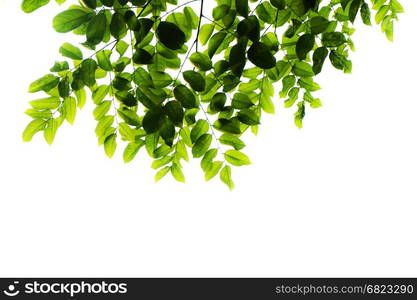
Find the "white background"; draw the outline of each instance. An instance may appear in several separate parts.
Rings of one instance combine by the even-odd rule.
[[[351,55],[354,63],[353,75],[346,75],[327,65],[319,81],[323,88],[318,94],[325,106],[317,110],[308,110],[304,130],[298,130],[292,123],[293,110],[283,109],[282,100],[276,98],[277,115],[265,117],[258,138],[248,137],[246,152],[252,159],[253,165],[233,170],[237,190],[229,192],[218,179],[206,184],[197,162],[186,167],[187,184],[180,184],[168,177],[158,184],[154,184],[150,161],[143,152],[132,164],[125,165],[121,159],[121,146],[114,160],[108,160],[96,142],[91,102],[78,116],[74,126],[64,125],[59,131],[54,145],[50,148],[39,134],[32,143],[24,144],[21,140],[21,132],[30,119],[22,113],[36,96],[26,93],[29,83],[47,72],[55,60],[59,60],[58,48],[64,41],[71,40],[71,36],[54,33],[50,21],[57,11],[55,3],[29,16],[20,11],[20,0],[0,0],[0,97],[1,101],[0,194],[0,276],[301,276],[417,276],[416,208],[417,146],[416,47],[417,1],[401,1],[406,10],[396,28],[395,43],[389,43],[377,27],[359,27],[354,37],[357,51]]]

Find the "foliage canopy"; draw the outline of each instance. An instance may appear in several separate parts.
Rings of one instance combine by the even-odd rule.
[[[372,8],[376,12],[374,18],[389,40],[393,40],[393,22],[404,9],[397,0],[215,0],[217,4],[210,14],[206,12],[204,0],[82,0],[56,15],[52,26],[59,33],[71,32],[86,37],[81,48],[66,42],[58,50],[65,60],[55,62],[49,73],[30,84],[29,93],[43,92],[43,96],[30,102],[31,108],[25,112],[33,119],[23,132],[23,141],[30,141],[35,134],[42,131],[47,142],[52,143],[58,129],[65,120],[73,125],[78,110],[85,105],[88,91],[95,106],[93,116],[97,122],[95,133],[106,154],[111,158],[121,140],[126,142],[123,155],[124,162],[131,162],[143,147],[153,160],[152,168],[156,170],[155,181],[159,180],[169,173],[178,181],[185,181],[181,164],[189,159],[189,148],[194,158],[199,158],[207,181],[217,176],[231,189],[234,185],[231,174],[231,166],[250,165],[250,160],[241,150],[246,146],[241,136],[249,130],[256,134],[263,113],[274,113],[275,84],[280,84],[279,97],[284,99],[284,107],[295,108],[294,118],[296,126],[301,128],[307,109],[321,107],[321,101],[312,94],[321,88],[314,80],[327,60],[335,68],[347,73],[351,72],[352,64],[347,55],[355,48],[351,37],[355,31],[353,24],[360,21],[371,26]],[[22,10],[29,13],[49,3],[49,0],[22,0]],[[54,0],[60,5],[67,0]],[[89,50],[91,54],[86,57],[84,52]]]

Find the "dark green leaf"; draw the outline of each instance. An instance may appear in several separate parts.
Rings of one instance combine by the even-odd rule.
[[[319,47],[314,51],[313,58],[313,71],[315,74],[319,74],[321,71],[324,63],[327,57],[328,53],[328,51],[326,47]]]
[[[322,39],[323,46],[328,47],[337,47],[345,43],[346,41],[346,39],[343,33],[339,32],[325,32],[327,33],[323,33],[322,37],[321,41]]]
[[[106,15],[102,12],[92,18],[87,27],[86,38],[87,36],[87,42],[92,45],[96,45],[102,42],[103,41],[106,30],[107,24],[107,20]]]
[[[200,73],[193,71],[189,70],[191,71],[187,71],[183,72],[183,76],[185,80],[189,85],[190,83],[191,88],[195,91],[201,92],[205,90],[206,84],[206,82],[204,78]]]
[[[185,86],[184,85],[180,85],[174,88],[174,95],[176,99],[177,100],[181,103],[184,108],[190,109],[196,107],[197,103],[196,97],[195,96],[192,91]]]
[[[296,45],[296,49],[297,57],[301,60],[305,60],[307,55],[313,48],[315,44],[315,39],[314,35],[310,34],[305,34],[300,37],[299,38]]]
[[[110,31],[113,37],[117,39],[121,39],[122,38],[126,35],[127,31],[127,26],[125,22],[124,17],[121,13],[117,12],[113,14],[110,25]]]
[[[257,42],[252,45],[248,51],[248,59],[255,65],[263,69],[269,69],[275,67],[276,63],[276,59],[275,58],[272,54],[267,46],[261,42]]]
[[[186,38],[184,33],[176,24],[169,22],[164,21],[160,22],[156,31],[157,36],[159,41],[163,44],[168,48],[173,50],[177,50],[181,48],[184,44],[186,40]]]

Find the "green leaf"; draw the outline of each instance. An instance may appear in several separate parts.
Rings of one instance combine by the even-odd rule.
[[[187,20],[190,25],[191,28],[196,29],[198,28],[199,20],[200,20],[198,16],[196,14],[192,8],[187,6],[187,7],[184,8],[184,15],[185,15]]]
[[[118,113],[123,120],[128,124],[132,126],[141,126],[142,124],[142,122],[137,113],[127,108],[122,108],[118,110]]]
[[[276,66],[276,60],[275,58],[270,51],[268,46],[261,42],[256,42],[258,43],[255,43],[249,48],[248,53],[248,59],[255,65],[263,69],[270,69]]]
[[[23,0],[21,7],[24,12],[26,13],[30,13],[47,4],[51,1],[49,0]]]
[[[69,66],[68,62],[64,61],[62,62],[55,62],[54,66],[49,70],[52,72],[60,72],[64,71],[69,70]]]
[[[221,19],[229,13],[230,9],[230,5],[224,4],[220,4],[222,5],[217,6],[214,8],[212,13],[214,20],[219,20]]]
[[[391,6],[391,10],[396,13],[403,13],[404,11],[404,9],[402,5],[396,0],[391,0],[390,2]]]
[[[219,118],[213,125],[217,130],[227,133],[236,134],[241,134],[240,123],[238,119],[237,118],[227,119],[223,118]]]
[[[88,8],[95,9],[97,8],[97,0],[82,0],[82,1]]]
[[[86,102],[86,93],[84,89],[80,89],[82,90],[74,91],[77,101],[77,105],[79,109],[82,109]]]
[[[77,109],[76,100],[72,97],[68,97],[64,99],[63,106],[65,113],[65,117],[68,122],[72,125],[73,125],[76,115],[76,107]]]
[[[161,111],[159,110],[149,110],[145,115],[143,119],[143,127],[148,134],[153,133],[157,131],[162,128],[163,115]]]
[[[185,182],[185,178],[180,166],[178,164],[174,163],[173,163],[170,169],[172,174],[173,178],[180,182]]]
[[[167,118],[163,117],[161,121],[162,121],[162,123],[159,131],[162,138],[166,144],[170,147],[172,147],[174,143],[174,139],[176,132],[174,124]]]
[[[148,65],[153,63],[153,56],[147,51],[143,49],[138,49],[134,54],[132,59],[134,63],[139,64]]]
[[[200,42],[203,46],[206,45],[210,38],[214,30],[214,25],[209,23],[210,24],[205,24],[201,26],[200,30],[199,39]]]
[[[363,3],[360,10],[362,21],[365,25],[369,25],[370,26],[372,25],[371,20],[371,12],[367,3]]]
[[[264,93],[263,92],[260,96],[260,104],[263,111],[270,114],[274,114],[275,112],[275,108],[274,104],[271,99],[270,97],[269,97]]]
[[[260,119],[259,115],[255,112],[249,109],[242,109],[244,110],[240,110],[237,115],[239,121],[247,125],[254,126],[260,124]]]
[[[231,164],[235,166],[240,166],[252,164],[251,163],[249,159],[246,155],[241,152],[237,150],[229,150],[225,152],[225,159]]]
[[[96,127],[95,132],[98,138],[104,136],[107,130],[114,122],[114,116],[106,116],[102,118],[101,118]]]
[[[184,85],[180,85],[176,87],[175,87],[173,92],[174,94],[175,99],[179,101],[183,106],[184,108],[189,109],[196,107],[197,107],[197,100],[193,92]]]
[[[117,147],[116,136],[116,134],[111,134],[105,139],[104,144],[104,148],[106,155],[110,158],[112,158],[114,154]]]
[[[118,130],[121,136],[121,139],[124,141],[129,141],[129,142],[137,140],[136,139],[136,130],[131,128],[127,123],[121,122],[120,124],[119,122]],[[146,133],[145,134],[146,136]]]
[[[321,39],[323,46],[328,47],[337,47],[345,43],[346,41],[346,39],[343,33],[339,32],[327,32],[322,34],[322,39]]]
[[[311,77],[315,75],[312,68],[308,63],[301,61],[295,63],[292,69],[292,71],[294,74],[294,75],[302,77]]]
[[[205,174],[205,180],[208,181],[215,177],[219,172],[223,165],[223,162],[219,161],[214,161],[206,171]]]
[[[214,112],[218,112],[223,111],[227,100],[226,94],[222,93],[216,93],[212,98],[212,99],[209,106],[210,111]]]
[[[259,41],[260,37],[260,31],[261,29],[259,21],[257,17],[252,15],[247,18],[243,20],[239,23],[237,28],[237,32],[240,37],[246,37],[250,40],[255,43]]]
[[[161,158],[153,161],[152,165],[150,166],[155,170],[160,168],[166,165],[172,161],[173,159],[172,157],[168,156]]]
[[[279,49],[279,42],[276,33],[272,32],[269,32],[267,33],[261,37],[262,42],[267,46],[268,46],[271,51],[278,51]]]
[[[195,52],[190,56],[190,60],[196,67],[202,71],[209,71],[211,68],[212,70],[212,62],[208,55],[204,53],[199,52]]]
[[[319,74],[321,71],[324,63],[327,57],[329,52],[326,47],[320,47],[316,49],[313,54],[313,65],[312,69],[315,74]]]
[[[300,87],[305,89],[307,91],[316,91],[320,89],[320,85],[315,82],[314,81],[312,78],[308,77],[304,77],[299,79],[298,83]]]
[[[231,170],[230,166],[226,166],[221,170],[220,174],[220,178],[222,182],[228,186],[230,190],[233,190],[234,188],[234,183],[232,179]]]
[[[34,119],[48,119],[52,117],[52,114],[50,110],[40,110],[32,109],[28,109],[25,111],[25,115],[26,114]]]
[[[109,50],[104,50],[97,52],[96,56],[98,65],[104,70],[107,71],[112,71],[113,69],[113,67],[110,59],[112,52]]]
[[[290,0],[292,1],[287,1],[288,6],[293,13],[299,17],[300,17],[307,13],[307,11],[315,7],[318,3],[317,1],[305,0]]]
[[[331,51],[329,57],[330,60],[333,66],[337,69],[341,70],[345,70],[345,69],[349,70],[350,67],[347,58],[340,54],[335,51]]]
[[[230,68],[235,75],[239,77],[241,76],[244,70],[246,63],[246,55],[247,39],[243,39],[231,48],[229,58]]]
[[[256,8],[256,12],[259,18],[260,19],[266,23],[269,24],[273,24],[275,20],[275,17],[277,13],[275,8],[268,2],[261,2]]]
[[[155,181],[156,182],[160,181],[162,178],[166,176],[171,169],[172,168],[168,166],[166,167],[165,167],[159,170],[156,174],[154,179]]]
[[[204,156],[201,161],[200,165],[203,171],[205,172],[209,169],[213,162],[213,159],[217,157],[218,151],[217,149],[209,149],[204,155]]]
[[[212,136],[209,134],[204,134],[200,136],[195,143],[192,149],[192,153],[194,158],[202,157],[208,150],[212,142]]]
[[[238,14],[244,17],[248,17],[249,11],[249,7],[248,0],[236,0],[236,10]]]
[[[117,12],[113,14],[110,25],[110,31],[112,36],[118,40],[124,37],[127,33],[127,25],[122,14],[118,12]]]
[[[93,113],[95,120],[99,120],[104,116],[107,114],[110,109],[112,102],[110,101],[103,101],[94,109]]]
[[[244,142],[240,139],[234,135],[228,134],[226,133],[222,135],[219,140],[222,144],[231,146],[236,150],[240,150],[244,148],[246,146]]]
[[[298,110],[295,112],[294,117],[294,121],[296,126],[301,129],[303,126],[303,120],[305,116],[305,106],[304,102],[299,102],[298,105]]]
[[[59,124],[57,120],[52,118],[47,121],[46,127],[44,130],[44,137],[47,143],[50,145],[52,144],[55,138],[57,130],[59,126]]]
[[[278,10],[283,10],[286,6],[285,0],[270,0],[271,3],[273,7],[280,9]]]
[[[193,127],[191,131],[190,136],[192,143],[195,143],[199,137],[208,132],[209,128],[209,125],[207,121],[205,120],[199,119],[201,120],[198,120],[194,127]]]
[[[309,26],[311,34],[316,35],[321,33],[325,31],[329,26],[330,22],[325,18],[321,16],[317,16],[312,18],[309,20]]]
[[[65,98],[69,96],[70,94],[70,87],[69,82],[67,78],[65,78],[61,80],[58,85],[59,96],[62,98]]]
[[[215,34],[210,38],[208,48],[208,54],[211,59],[216,53],[220,46],[223,42],[225,39],[227,35],[227,33],[223,31],[220,31]]]
[[[349,18],[350,22],[354,23],[355,20],[360,7],[363,1],[364,0],[353,0],[351,3],[349,10]]]
[[[60,78],[56,76],[51,74],[48,74],[44,76],[31,83],[29,88],[28,91],[29,93],[33,93],[41,91],[43,91],[47,92],[57,86],[60,80]]]
[[[164,21],[160,22],[156,31],[156,34],[158,39],[162,44],[168,48],[173,50],[177,50],[181,48],[184,44],[186,40],[186,38],[184,33],[176,24],[169,22]]]
[[[53,20],[53,27],[56,31],[60,33],[64,33],[69,32],[76,29],[82,25],[87,23],[94,15],[94,13],[88,12],[81,9],[69,9],[58,14]]]
[[[100,85],[102,86],[98,86],[93,92],[92,95],[92,99],[94,103],[94,104],[98,104],[102,102],[109,92],[109,86],[107,85]]]
[[[183,72],[183,76],[186,82],[190,84],[191,88],[196,91],[200,92],[204,91],[206,86],[206,82],[204,78],[200,73],[193,71],[189,70],[191,71],[187,71]]]
[[[129,80],[119,75],[117,76],[116,76],[112,82],[112,85],[116,90],[121,91],[126,91],[131,89],[131,85]]]
[[[313,48],[315,44],[315,39],[314,35],[310,34],[305,34],[300,37],[299,38],[296,45],[296,49],[297,57],[301,60],[305,60],[307,56],[307,55]]]
[[[92,18],[92,19],[88,24],[86,33],[87,41],[88,43],[92,45],[96,45],[102,42],[103,41],[106,30],[107,24],[107,19],[106,15],[102,12]]]
[[[44,120],[40,119],[35,119],[29,123],[23,132],[22,137],[24,142],[28,142],[32,140],[33,136],[38,132],[44,130],[45,127],[47,123]]]
[[[138,141],[140,142],[130,142],[125,149],[123,155],[124,162],[127,163],[131,162],[136,156],[140,149],[144,146],[145,142],[141,140]]]
[[[59,51],[62,56],[75,60],[81,60],[83,59],[83,55],[81,51],[78,47],[71,45],[73,44],[68,43],[64,43],[60,48]]]
[[[97,64],[95,60],[94,60],[90,58],[85,60],[81,63],[80,71],[80,75],[82,80],[85,85],[91,87],[95,85],[96,83],[96,78],[95,73],[97,68]]]
[[[184,116],[184,111],[182,106],[180,102],[176,101],[169,101],[169,102],[165,104],[164,109],[165,113],[171,121],[173,123],[177,126],[181,126],[183,122]]]
[[[29,103],[34,109],[39,110],[55,109],[59,107],[61,103],[60,99],[57,97],[46,97],[48,98],[43,98],[31,101]]]
[[[150,71],[150,76],[152,81],[155,88],[163,88],[168,86],[171,85],[173,80],[171,76],[167,73],[160,71]]]
[[[138,103],[137,99],[135,97],[132,92],[124,91],[119,91],[121,92],[117,92],[115,96],[116,96],[117,100],[118,100],[128,107],[135,107]]]
[[[295,85],[296,81],[296,77],[294,76],[289,75],[289,76],[284,77],[282,81],[282,89],[280,93],[279,94],[281,98],[283,98],[287,96],[289,90]]]
[[[116,47],[115,47],[117,52],[118,52],[120,56],[123,56],[126,52],[129,47],[129,46],[125,41],[121,40],[120,40],[116,43]]]
[[[189,161],[188,152],[184,140],[181,140],[177,143],[176,148],[176,157],[177,155],[178,159],[182,159],[181,158],[188,162]]]
[[[232,100],[232,107],[238,109],[243,109],[248,108],[254,105],[254,104],[247,94],[241,93],[235,93]]]
[[[388,5],[383,5],[378,11],[375,16],[375,22],[378,24],[382,22],[385,17],[388,13],[390,9],[390,6]]]

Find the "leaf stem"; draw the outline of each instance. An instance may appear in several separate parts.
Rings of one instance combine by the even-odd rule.
[[[196,52],[198,52],[198,41],[200,32],[201,24],[203,13],[204,4],[204,0],[201,0],[200,10],[200,14],[198,26],[196,38]]]

